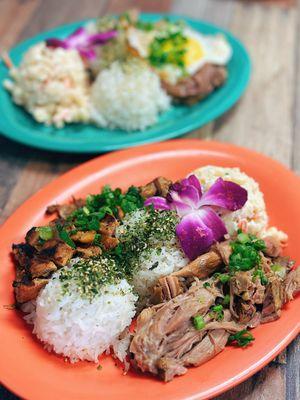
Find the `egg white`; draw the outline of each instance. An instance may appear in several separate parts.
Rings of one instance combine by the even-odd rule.
[[[216,35],[204,35],[193,30],[189,29],[185,29],[184,34],[187,38],[187,51],[184,57],[185,68],[188,74],[192,75],[200,69],[207,63],[211,63],[217,65],[226,65],[232,56],[232,48],[224,36],[220,34]]]

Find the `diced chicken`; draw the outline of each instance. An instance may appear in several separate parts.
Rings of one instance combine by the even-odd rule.
[[[20,266],[24,268],[28,265],[33,255],[35,250],[33,247],[26,243],[23,243],[19,244],[13,244],[12,247],[13,254],[15,259]]]
[[[109,250],[114,248],[118,245],[119,241],[117,238],[109,235],[102,235],[101,237],[101,241],[105,249],[105,250]]]
[[[102,235],[113,236],[115,233],[116,229],[119,224],[119,223],[114,216],[110,215],[106,215],[104,219],[100,222],[100,226],[99,231]]]
[[[25,284],[19,282],[15,283],[14,292],[15,292],[15,296],[17,303],[24,303],[35,299],[38,295],[40,290],[47,284],[49,280],[47,279],[33,279],[30,283],[25,285]]]
[[[100,247],[98,246],[90,246],[88,247],[77,247],[76,250],[76,255],[77,255],[84,258],[98,257],[97,256],[101,255],[102,251]]]
[[[43,244],[43,245],[40,252],[41,257],[50,259],[60,266],[65,266],[69,261],[73,255],[74,251],[70,246],[63,242],[55,240],[56,239],[52,239],[47,241]]]
[[[78,242],[84,244],[90,244],[94,242],[96,234],[96,231],[92,230],[88,231],[78,231],[72,235],[71,234],[71,239],[76,242]]]
[[[25,239],[26,243],[35,248],[38,249],[42,246],[41,245],[39,233],[36,227],[32,227],[27,233],[25,237]]]
[[[172,183],[173,182],[163,177],[158,177],[144,186],[140,187],[140,192],[141,196],[147,199],[147,198],[155,196],[159,196],[166,197],[169,191],[169,189]]]
[[[146,199],[155,196],[157,191],[156,186],[153,181],[144,186],[140,187],[140,192],[141,196],[145,198]]]
[[[44,261],[37,258],[35,258],[31,261],[30,268],[30,273],[32,277],[33,278],[42,277],[46,277],[53,272],[57,270],[57,268],[53,261]]]

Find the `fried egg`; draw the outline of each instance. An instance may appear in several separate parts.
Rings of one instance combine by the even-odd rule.
[[[229,61],[232,55],[232,48],[224,36],[220,34],[216,35],[205,35],[190,29],[184,29],[184,36],[188,39],[185,46],[186,50],[183,61],[185,69],[189,75],[192,75],[207,63],[219,65],[226,65]]]
[[[193,75],[207,63],[210,63],[218,65],[226,65],[229,61],[232,55],[232,48],[224,36],[220,34],[216,35],[205,35],[189,28],[184,28],[183,33],[187,40],[184,46],[185,52],[183,56],[183,63],[185,71],[189,75]],[[128,43],[130,48],[134,53],[142,58],[147,58],[149,55],[149,51],[151,43],[154,39],[157,33],[154,31],[146,32],[132,27],[128,29],[127,36]],[[163,68],[166,72],[168,69],[168,64]]]

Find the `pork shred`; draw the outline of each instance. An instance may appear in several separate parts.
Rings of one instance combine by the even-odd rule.
[[[211,321],[209,314],[210,307],[214,304],[217,297],[223,295],[215,288],[204,288],[202,282],[198,281],[192,285],[188,291],[163,304],[151,307],[142,311],[137,320],[136,331],[130,346],[132,362],[135,368],[160,376],[165,381],[170,381],[177,375],[186,373],[187,367],[200,365],[220,352],[226,345],[230,332],[236,332],[244,328],[231,320],[229,311],[225,312],[223,322]],[[191,319],[197,315],[202,316],[207,322],[204,328],[200,330],[196,330]]]

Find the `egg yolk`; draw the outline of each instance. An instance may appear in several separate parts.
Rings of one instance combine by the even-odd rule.
[[[187,67],[198,61],[202,58],[204,57],[204,52],[203,48],[199,42],[199,41],[193,38],[188,38],[188,40],[185,47],[186,51],[184,55],[184,65]]]

